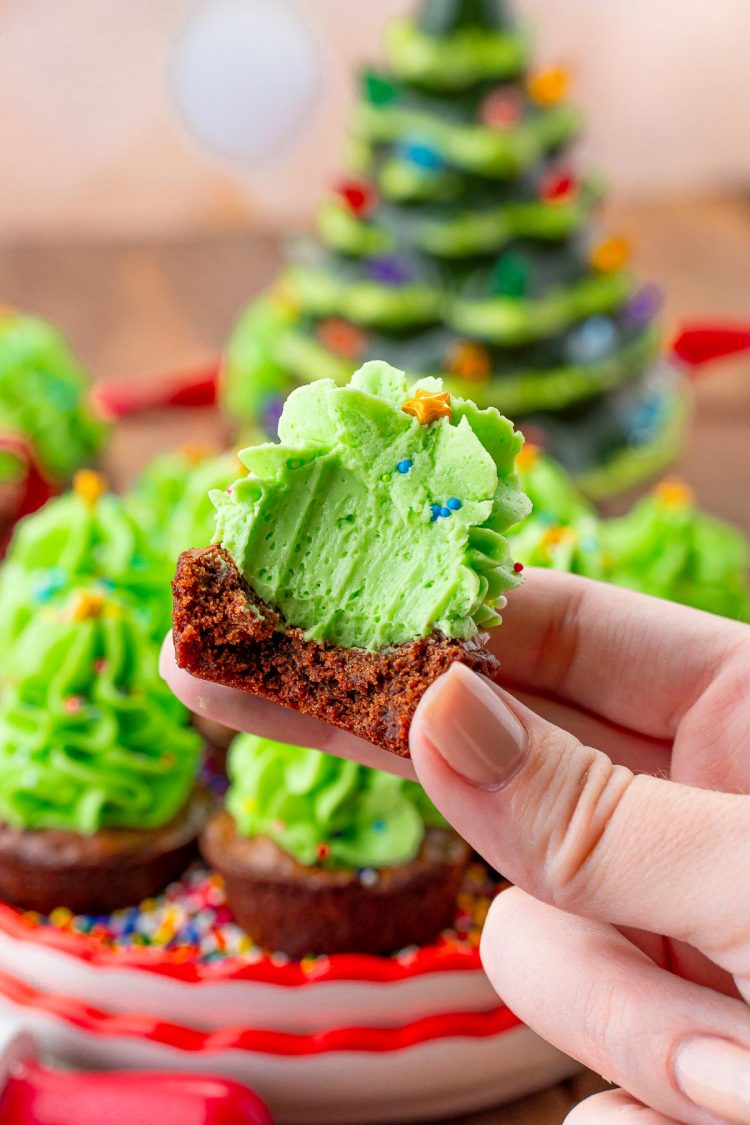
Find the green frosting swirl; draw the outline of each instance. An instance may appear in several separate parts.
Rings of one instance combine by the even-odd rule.
[[[0,316],[0,431],[17,433],[29,440],[43,470],[55,481],[69,480],[75,470],[92,459],[103,445],[107,428],[94,414],[88,403],[89,375],[75,358],[61,333],[50,324],[38,318],[5,311]]]
[[[501,344],[515,345],[550,336],[563,331],[578,321],[594,315],[612,312],[624,303],[632,291],[632,280],[628,274],[618,273],[609,275],[591,275],[576,283],[552,291],[542,297],[526,300],[499,296],[477,299],[464,298],[452,301],[446,313],[446,320],[456,331],[477,338]]]
[[[446,298],[436,277],[434,285],[423,282],[386,287],[375,281],[343,275],[339,276],[322,267],[295,267],[287,272],[285,280],[294,296],[305,311],[317,317],[341,316],[359,325],[376,325],[394,328],[432,323],[440,319]]]
[[[501,132],[481,125],[454,122],[428,112],[398,106],[375,107],[364,102],[355,107],[353,122],[355,133],[371,145],[395,144],[405,137],[414,136],[436,148],[445,162],[455,169],[488,177],[503,179],[515,176],[533,165],[542,157],[573,138],[580,128],[580,115],[572,106],[563,105],[537,111],[512,130]]]
[[[503,531],[529,511],[526,499],[516,483],[512,466],[524,440],[496,410],[481,411],[472,403],[455,397],[449,402],[453,415],[423,425],[401,408],[417,392],[436,394],[442,390],[439,380],[421,380],[409,391],[404,373],[378,362],[366,364],[345,388],[325,379],[298,389],[287,400],[279,426],[280,445],[266,444],[243,451],[239,456],[250,472],[226,493],[211,493],[218,512],[216,539],[227,549],[260,597],[280,610],[287,623],[304,628],[309,639],[374,650],[439,631],[464,639],[500,621],[497,610],[505,591],[519,584]]]
[[[391,22],[386,32],[386,48],[389,61],[394,71],[401,79],[426,87],[447,92],[463,90],[483,80],[501,80],[520,74],[528,60],[528,46],[525,37],[508,30],[494,30],[483,27],[461,27],[449,34],[438,37],[423,31],[410,18]]]
[[[161,640],[168,628],[171,614],[169,587],[172,571],[171,561],[154,548],[147,531],[121,498],[109,493],[87,498],[73,490],[47,504],[39,511],[21,521],[14,534],[6,561],[0,572],[0,671],[12,660],[12,645],[44,604],[54,605],[76,585],[98,583],[103,590],[117,589],[119,595],[129,600],[144,626],[155,639]]]
[[[696,506],[689,490],[678,482],[665,482],[622,518],[600,520],[575,483],[555,461],[527,445],[517,462],[519,482],[533,504],[532,514],[508,532],[514,555],[526,565],[549,568],[597,579],[738,620],[750,618],[750,546],[742,532],[703,513]]]
[[[188,714],[158,675],[158,648],[139,625],[130,606],[113,598],[103,599],[99,590],[75,592],[60,608],[38,613],[13,650],[13,679],[7,684],[0,709],[0,820],[23,829],[68,829],[87,835],[106,827],[153,828],[165,825],[178,813],[190,794],[200,749],[200,737],[187,726]]]
[[[319,752],[249,735],[240,735],[229,748],[228,769],[231,782],[226,804],[236,823],[239,834],[248,837],[268,836],[304,866],[318,864],[331,868],[381,868],[410,862],[418,854],[426,828],[446,824],[418,784]]]
[[[641,501],[623,518],[603,521],[601,533],[605,556],[607,579],[615,584],[674,601],[726,617],[747,621],[750,616],[750,586],[748,582],[750,551],[747,540],[739,530],[704,513],[696,506],[689,490],[678,483],[665,482],[650,496]]]
[[[146,466],[136,481],[126,501],[128,508],[136,517],[141,528],[146,530],[153,545],[165,553],[172,564],[183,550],[210,545],[215,525],[215,510],[209,496],[211,490],[224,489],[235,479],[239,466],[238,458],[230,452],[216,456],[186,448],[161,454]]]
[[[359,218],[341,201],[331,198],[320,208],[318,220],[321,236],[328,247],[343,254],[365,257],[398,251],[403,239],[427,254],[440,258],[453,259],[498,251],[516,238],[562,239],[568,237],[589,219],[601,192],[592,181],[570,202],[552,204],[537,200],[521,199],[492,206],[479,207],[472,211],[457,208],[427,209],[426,213],[410,215],[407,223],[385,211],[365,220]]]

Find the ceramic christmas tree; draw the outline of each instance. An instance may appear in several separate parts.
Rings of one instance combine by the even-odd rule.
[[[601,230],[596,218],[601,185],[573,169],[569,151],[582,122],[568,101],[569,76],[562,68],[532,69],[527,41],[500,0],[424,0],[416,15],[393,22],[386,31],[386,66],[365,71],[354,112],[349,161],[354,173],[339,182],[319,212],[319,243],[298,250],[272,291],[246,311],[229,346],[224,382],[227,407],[241,423],[256,419],[273,432],[281,397],[292,387],[326,376],[343,384],[365,359],[385,359],[418,376],[441,376],[451,392],[500,409],[556,455],[592,495],[605,496],[655,472],[672,458],[679,441],[683,401],[675,378],[659,360],[658,292],[638,284],[628,271],[628,243]]]

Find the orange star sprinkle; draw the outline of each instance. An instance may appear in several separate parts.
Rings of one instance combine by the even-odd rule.
[[[533,101],[542,106],[549,107],[553,106],[564,100],[569,91],[571,80],[570,73],[565,67],[556,66],[535,72],[529,77],[527,85],[529,94]]]
[[[93,506],[101,495],[107,491],[107,482],[101,474],[91,469],[82,469],[75,474],[73,481],[73,491],[88,504]]]
[[[659,484],[654,491],[654,495],[665,507],[678,508],[688,508],[694,503],[694,492],[683,482],[676,479],[669,479]]]
[[[180,454],[191,464],[198,465],[209,458],[214,452],[210,446],[198,443],[186,442],[179,447]]]
[[[515,464],[517,471],[527,471],[533,468],[540,456],[540,451],[539,447],[528,441],[517,455]]]
[[[95,591],[82,591],[76,597],[71,608],[71,620],[79,622],[99,617],[103,612],[106,599],[102,593]]]
[[[490,378],[492,365],[490,356],[487,350],[480,345],[470,341],[464,341],[456,344],[449,357],[449,370],[459,377],[471,382],[483,383]]]
[[[543,545],[549,550],[565,543],[574,542],[577,537],[575,529],[556,526],[546,531],[543,538]]]
[[[603,274],[615,273],[623,269],[629,260],[631,251],[630,243],[622,237],[611,237],[594,248],[591,257],[591,264],[594,270]]]
[[[450,405],[450,392],[430,392],[423,389],[417,389],[413,398],[405,402],[402,407],[403,412],[416,418],[421,425],[427,425],[444,417],[452,419],[452,409]]]

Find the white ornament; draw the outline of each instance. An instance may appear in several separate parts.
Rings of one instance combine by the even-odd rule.
[[[172,71],[175,100],[186,125],[199,141],[225,158],[247,165],[256,165],[272,159],[282,152],[306,124],[320,87],[321,61],[315,37],[292,0],[202,0],[189,20],[175,46]]]

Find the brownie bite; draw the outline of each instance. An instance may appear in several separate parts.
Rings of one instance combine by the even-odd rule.
[[[514,462],[523,440],[496,410],[483,410],[442,390],[438,380],[425,380],[409,391],[405,374],[383,364],[371,362],[342,387],[326,379],[299,389],[288,398],[279,426],[280,443],[247,449],[239,456],[249,473],[224,491],[211,493],[217,512],[216,544],[181,556],[174,584],[173,626],[177,663],[196,677],[247,691],[322,719],[402,756],[408,754],[408,731],[415,709],[426,688],[457,660],[490,677],[498,675],[498,661],[483,648],[486,630],[499,623],[505,592],[519,584],[521,568],[512,560],[503,531],[527,514],[529,504],[515,481]]]
[[[460,885],[471,855],[470,848],[443,820],[417,784],[314,751],[248,735],[238,736],[229,753],[230,787],[226,810],[214,815],[201,835],[202,856],[224,877],[227,899],[236,920],[259,946],[294,957],[343,953],[388,954],[407,946],[428,944],[453,923]]]

